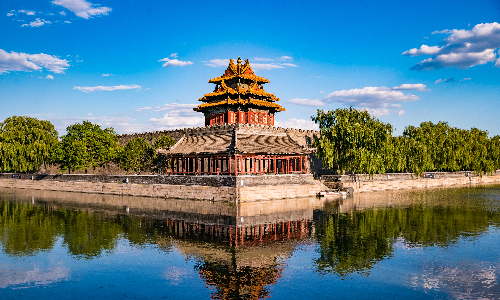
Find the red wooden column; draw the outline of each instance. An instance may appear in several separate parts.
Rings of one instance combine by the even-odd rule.
[[[208,166],[209,170],[208,170],[210,175],[212,175],[213,161],[212,163],[213,157],[210,155],[208,159]]]
[[[198,157],[196,154],[195,159],[195,173],[197,176],[199,172],[197,171],[199,171],[198,168]]]
[[[263,173],[263,161],[261,156],[259,159],[260,171],[260,175],[264,174]]]
[[[277,167],[276,160],[276,156],[275,154],[273,158],[274,160],[274,166],[275,176],[277,173]]]

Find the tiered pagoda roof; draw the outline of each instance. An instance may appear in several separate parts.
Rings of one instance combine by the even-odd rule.
[[[279,99],[273,94],[266,92],[262,84],[269,83],[268,79],[261,77],[255,75],[247,58],[244,64],[241,64],[242,60],[238,58],[236,65],[233,59],[230,59],[228,67],[223,75],[209,80],[209,83],[214,83],[216,86],[213,92],[205,95],[199,101],[205,102],[193,109],[196,111],[205,112],[212,111],[217,108],[230,108],[233,110],[239,110],[248,111],[248,108],[252,108],[261,109],[273,114],[279,111],[285,111],[285,108],[276,103]]]
[[[158,149],[157,152],[167,155],[177,154],[186,155],[209,154],[223,153],[232,154],[238,153],[243,154],[249,153],[268,154],[308,154],[312,151],[301,145],[300,145],[284,132],[278,132],[266,130],[264,126],[255,127],[251,125],[243,125],[235,124],[230,126],[219,125],[217,130],[213,132],[203,132],[183,136],[175,145],[165,149]]]

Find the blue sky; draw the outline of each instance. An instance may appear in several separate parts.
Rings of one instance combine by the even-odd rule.
[[[500,1],[494,1],[292,1],[180,1],[48,0],[28,1],[9,0],[0,2],[0,121],[15,114],[50,120],[62,136],[68,125],[87,120],[115,129],[119,133],[128,133],[203,126],[203,114],[192,111],[203,95],[212,91],[214,87],[208,80],[223,74],[230,58],[248,58],[256,74],[271,80],[263,88],[276,95],[287,111],[276,114],[277,126],[310,129],[318,128],[311,120],[317,109],[329,110],[344,107],[364,108],[381,120],[392,124],[396,134],[401,134],[406,125],[418,125],[425,121],[447,121],[451,126],[469,129],[474,127],[489,131],[490,135],[500,135],[500,62],[498,52],[500,41]]]

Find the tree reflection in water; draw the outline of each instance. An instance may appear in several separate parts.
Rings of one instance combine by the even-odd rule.
[[[402,241],[409,247],[426,247],[435,246],[446,247],[454,243],[464,236],[476,236],[487,231],[490,224],[500,225],[500,215],[498,210],[485,205],[483,200],[470,196],[480,191],[473,189],[464,194],[464,189],[442,191],[438,190],[416,194],[420,199],[409,204],[407,199],[412,197],[412,192],[384,195],[393,199],[376,199],[376,193],[369,206],[362,202],[359,208],[351,203],[346,203],[347,208],[339,208],[343,205],[334,206],[329,209],[316,212],[315,217],[320,256],[315,262],[319,273],[333,273],[345,278],[353,273],[358,273],[368,275],[373,266],[380,261],[393,255],[394,245],[398,240]],[[384,203],[385,207],[373,207],[377,202]],[[493,206],[499,206],[496,202]]]
[[[103,206],[100,201],[78,205],[70,202],[46,200],[28,201],[24,198],[0,199],[0,242],[5,253],[11,256],[29,256],[53,249],[57,241],[61,240],[68,253],[78,258],[92,259],[114,251],[120,238],[135,247],[154,245],[165,252],[178,251],[187,259],[195,260],[195,269],[207,286],[213,289],[212,299],[258,299],[272,297],[270,287],[278,283],[286,266],[285,261],[289,259],[300,244],[314,245],[318,255],[311,263],[321,275],[333,274],[343,279],[357,273],[368,276],[375,265],[395,254],[395,244],[402,243],[407,247],[446,247],[455,243],[465,236],[474,238],[487,231],[490,226],[499,227],[500,217],[497,199],[487,199],[473,196],[482,190],[478,189],[419,192],[415,194],[411,192],[394,193],[350,198],[326,203],[312,200],[297,210],[299,202],[294,202],[289,205],[292,209],[281,211],[276,210],[266,215],[245,215],[246,224],[242,223],[241,209],[217,207],[218,211],[227,211],[227,215],[204,215],[192,212],[179,212],[171,213],[165,210],[144,209],[131,213],[124,213],[124,204],[113,198],[114,205]],[[198,210],[206,209],[203,202]],[[245,207],[250,211],[256,207]],[[190,207],[198,205],[190,202]]]

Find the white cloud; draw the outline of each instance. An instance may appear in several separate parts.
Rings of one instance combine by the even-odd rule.
[[[325,104],[325,103],[317,99],[316,100],[304,99],[295,98],[287,101],[289,103],[305,106],[321,106]]]
[[[418,85],[402,85],[393,88],[381,87],[365,87],[362,89],[356,89],[337,91],[328,94],[324,99],[325,102],[331,103],[333,102],[357,107],[378,108],[385,108],[390,104],[413,101],[420,99],[418,96],[410,94],[405,94],[399,90],[404,86],[403,90],[409,90],[411,86],[415,87],[412,89],[425,90],[425,85],[416,84]]]
[[[63,16],[66,16],[66,12],[64,11],[60,11],[59,14]]]
[[[165,58],[158,61],[165,61],[165,63],[161,66],[164,67],[170,67],[179,66],[183,67],[188,65],[192,65],[193,63],[190,61],[180,61],[176,59]]]
[[[7,13],[7,17],[15,15],[12,13]]]
[[[23,13],[27,15],[31,15],[31,16],[35,15],[36,12],[35,11],[25,10],[20,10],[16,11],[19,13]],[[15,10],[12,10],[10,12],[12,16],[15,12]]]
[[[103,74],[102,75],[102,76],[107,77],[111,76],[113,74],[105,73]]]
[[[460,80],[461,82],[464,81],[468,81],[472,79],[470,78],[462,78],[464,79]]]
[[[45,24],[51,24],[51,22],[49,21],[43,20],[45,19],[36,18],[35,21],[29,23],[28,25],[32,27],[39,27],[44,25]],[[22,27],[24,27],[28,24],[23,24]]]
[[[251,61],[280,61],[293,60],[292,57],[288,56],[283,56],[281,57],[276,59],[270,58],[254,57],[256,58],[251,59]]]
[[[272,63],[270,64],[255,63],[251,64],[252,69],[257,70],[269,70],[281,68],[285,68],[284,66]]]
[[[48,75],[44,78],[49,79],[54,79],[54,76],[52,75]]]
[[[319,125],[312,121],[303,119],[292,118],[287,120],[281,121],[275,120],[275,125],[276,127],[289,128],[293,128],[307,130],[314,130],[319,131]]]
[[[138,111],[147,110],[151,110],[154,108],[150,107],[145,107],[141,108],[137,108],[134,110]]]
[[[394,114],[401,116],[405,114],[405,111],[403,110],[390,110],[386,108],[363,108],[362,110],[366,111],[371,115],[376,117],[380,117],[385,115]]]
[[[175,103],[171,103],[169,104],[165,104],[162,106],[155,107],[154,111],[156,112],[165,111],[175,110],[184,109],[192,111],[193,108],[197,106],[196,104],[183,104]]]
[[[77,16],[86,19],[92,18],[94,16],[107,15],[112,9],[108,7],[101,7],[98,5],[93,4],[84,0],[53,0],[52,3],[63,7],[74,13]]]
[[[57,57],[41,53],[39,54],[31,54],[12,52],[8,53],[2,49],[0,49],[0,74],[9,72],[10,71],[33,71],[40,70],[44,68],[54,73],[64,73],[64,69],[65,71],[69,65],[67,60],[57,58]]]
[[[451,83],[456,82],[456,80],[452,77],[448,77],[450,78],[443,79],[439,79],[435,81],[435,84],[442,83],[440,82]]]
[[[170,57],[177,58],[178,57],[178,53],[172,53],[170,56]]]
[[[73,89],[79,90],[88,93],[88,92],[105,91],[124,90],[135,89],[139,89],[143,86],[135,85],[120,85],[118,86],[101,86],[87,87],[83,87],[75,86]]]
[[[438,69],[445,67],[456,67],[459,69],[466,69],[473,66],[485,64],[496,60],[496,53],[494,53],[494,49],[487,49],[482,52],[458,53],[443,54],[438,56],[426,59],[418,63],[414,66],[409,69],[414,70],[422,70],[426,71]]]
[[[213,59],[204,63],[206,64],[205,65],[212,67],[227,67],[229,64],[229,59]]]
[[[403,85],[393,87],[392,90],[411,90],[426,91],[426,85],[422,84],[418,83],[420,84],[401,84]]]
[[[292,67],[297,67],[297,65],[290,63],[281,63],[278,65]]]
[[[475,25],[471,30],[456,30],[458,29],[437,31],[433,33],[440,33],[450,35],[442,41],[443,47],[422,45],[420,48],[414,48],[404,52],[401,54],[410,56],[431,55],[432,57],[423,60],[410,68],[413,70],[421,70],[428,71],[448,67],[446,68],[456,67],[459,69],[466,69],[471,67],[496,61],[495,66],[500,67],[495,51],[500,47],[500,24],[496,22]]]
[[[167,113],[161,118],[152,118],[148,120],[153,123],[154,127],[158,130],[178,129],[190,127],[200,127],[204,126],[205,119],[202,113],[196,112],[191,109],[182,109],[178,110],[172,110]]]
[[[414,90],[421,91],[429,91],[424,84],[403,84],[392,88],[382,87],[366,87],[362,89],[356,89],[337,91],[329,94],[324,98],[324,102],[331,103],[337,103],[360,108],[369,112],[370,114],[378,117],[389,114],[396,114],[401,115],[405,114],[405,110],[395,110],[389,108],[401,108],[401,103],[419,100],[420,97],[410,94],[406,94],[402,91]]]
[[[421,55],[434,55],[439,53],[440,49],[440,47],[438,46],[434,46],[430,47],[426,45],[422,45],[419,49],[415,48],[409,50],[402,53],[402,55],[416,56]]]

